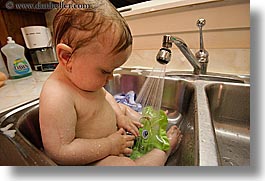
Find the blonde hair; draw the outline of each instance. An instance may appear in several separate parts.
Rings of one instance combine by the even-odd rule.
[[[132,43],[132,36],[129,27],[124,19],[112,4],[107,0],[67,0],[62,3],[72,6],[76,5],[78,8],[63,8],[59,9],[55,17],[53,23],[54,31],[54,42],[56,46],[59,43],[64,43],[71,47],[75,50],[90,43],[92,39],[109,30],[113,25],[117,26],[119,30],[118,33],[119,39],[114,47],[112,51],[117,53],[128,48]],[[85,4],[84,8],[81,7]]]

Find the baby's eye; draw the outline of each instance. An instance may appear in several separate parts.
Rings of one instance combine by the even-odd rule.
[[[112,73],[104,70],[102,70],[100,71],[104,74],[110,74]]]

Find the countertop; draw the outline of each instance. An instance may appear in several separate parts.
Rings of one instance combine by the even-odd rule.
[[[45,72],[33,71],[31,76],[23,78],[17,79],[8,79],[3,86],[0,87],[0,113],[4,112],[8,110],[33,100],[39,98],[42,87],[47,78],[51,75],[52,72]]]

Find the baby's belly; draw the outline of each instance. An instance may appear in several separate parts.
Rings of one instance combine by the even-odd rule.
[[[78,120],[78,123],[76,129],[76,137],[81,138],[94,139],[107,137],[117,131],[116,116],[114,111],[111,106],[108,103],[102,107],[98,110],[91,116],[84,117],[83,120]]]

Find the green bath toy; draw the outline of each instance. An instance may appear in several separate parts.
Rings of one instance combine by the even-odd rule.
[[[142,117],[139,121],[144,125],[143,127],[139,129],[140,136],[136,138],[135,143],[133,147],[133,151],[130,157],[130,158],[134,160],[142,156],[155,148],[165,151],[169,150],[170,146],[169,141],[166,134],[166,130],[168,122],[166,114],[161,110],[157,111],[152,108],[152,107],[148,106],[143,109],[142,113]]]

